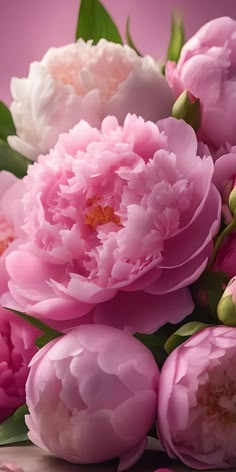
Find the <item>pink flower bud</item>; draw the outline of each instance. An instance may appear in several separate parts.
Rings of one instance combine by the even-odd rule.
[[[30,416],[25,419],[30,430],[29,437],[36,444],[51,451],[56,456],[75,463],[98,463],[118,456],[122,458],[119,470],[132,465],[141,455],[145,446],[145,437],[155,418],[159,372],[153,356],[145,346],[130,335],[117,329],[101,325],[83,325],[63,337],[48,344],[31,361],[31,369],[26,388]]]

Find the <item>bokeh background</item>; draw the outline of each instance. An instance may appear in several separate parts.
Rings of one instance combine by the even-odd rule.
[[[9,104],[11,100],[10,89],[10,80],[12,76],[22,77],[27,75],[30,62],[40,59],[49,47],[63,45],[73,41],[75,31],[80,0],[0,0],[0,99]],[[109,11],[124,36],[126,19],[129,15],[131,19],[131,31],[135,44],[144,53],[149,53],[158,58],[164,58],[170,32],[170,20],[171,12],[175,9],[182,13],[185,21],[187,38],[191,35],[205,22],[218,16],[231,16],[236,19],[236,0],[120,0],[103,0],[103,3]]]

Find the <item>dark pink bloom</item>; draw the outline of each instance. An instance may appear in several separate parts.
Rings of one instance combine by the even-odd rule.
[[[0,422],[9,416],[20,406],[25,403],[25,385],[29,370],[28,366],[29,362],[37,350],[34,342],[37,335],[39,335],[38,331],[19,318],[14,314],[0,308]]]

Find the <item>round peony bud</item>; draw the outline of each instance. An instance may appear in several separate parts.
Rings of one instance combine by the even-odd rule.
[[[225,290],[217,307],[217,314],[220,321],[225,324],[231,326],[236,326],[236,279],[234,276],[230,281]]]
[[[235,433],[236,429],[236,372],[235,368],[236,356],[236,329],[231,327],[215,326],[203,330],[189,339],[171,353],[164,364],[160,375],[158,409],[158,431],[162,443],[170,457],[177,457],[190,467],[200,470],[236,467]]]
[[[116,117],[105,117],[101,129],[92,128],[88,123],[81,121],[69,133],[61,135],[54,149],[46,156],[40,156],[39,161],[28,167],[28,174],[23,180],[22,196],[12,200],[17,211],[17,222],[20,238],[19,242],[6,257],[6,266],[10,279],[8,285],[11,295],[24,311],[40,318],[67,321],[79,318],[83,323],[83,317],[90,312],[97,324],[110,324],[134,332],[153,332],[167,322],[177,323],[193,311],[193,303],[188,286],[198,279],[205,268],[212,250],[212,241],[218,230],[220,222],[221,202],[220,195],[212,183],[214,165],[210,156],[200,158],[197,154],[197,141],[193,129],[183,121],[172,118],[168,118],[155,124],[135,115],[127,115],[123,126],[119,126]]]
[[[59,48],[52,48],[46,53],[41,62],[35,62],[31,64],[28,77],[23,79],[13,78],[11,84],[13,100],[11,111],[18,135],[9,138],[9,142],[12,147],[27,157],[34,160],[41,154],[45,154],[56,144],[59,134],[69,130],[83,118],[93,126],[99,127],[104,117],[108,115],[115,115],[121,125],[128,112],[134,113],[154,122],[170,115],[173,102],[173,97],[170,87],[161,73],[159,65],[149,56],[141,57],[132,49],[126,45],[115,44],[102,38],[95,46],[92,41],[84,42],[81,38],[78,42]]]
[[[20,406],[25,403],[25,385],[29,370],[28,366],[29,362],[37,350],[34,343],[35,339],[39,334],[38,330],[34,328],[14,314],[0,308],[0,422],[9,416]]]
[[[119,456],[121,457],[120,470],[124,470],[125,465],[134,463],[144,451],[146,434],[153,423],[155,419],[159,373],[156,363],[151,353],[145,346],[130,335],[114,328],[101,325],[83,325],[45,346],[31,361],[31,368],[26,388],[27,403],[30,415],[25,418],[30,431],[29,438],[36,444],[47,449],[57,456],[74,463],[98,463]]]
[[[190,40],[186,42],[181,52],[180,58],[177,64],[173,62],[168,62],[166,66],[166,77],[176,96],[179,96],[184,90],[188,90],[192,95],[200,100],[202,112],[202,119],[200,132],[199,136],[208,144],[218,149],[228,143],[232,145],[236,143],[236,136],[235,131],[236,125],[235,102],[234,98],[236,94],[236,74],[235,70],[236,50],[235,33],[236,35],[236,21],[228,17],[217,18],[205,24]]]

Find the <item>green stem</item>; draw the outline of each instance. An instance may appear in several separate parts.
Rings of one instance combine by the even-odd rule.
[[[235,216],[231,223],[224,229],[218,237],[215,243],[212,254],[210,258],[208,263],[207,270],[211,270],[212,267],[214,263],[218,252],[222,244],[225,239],[236,227],[236,216]]]

